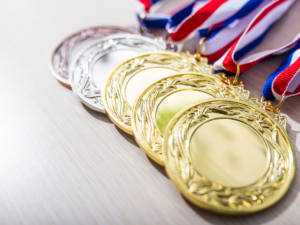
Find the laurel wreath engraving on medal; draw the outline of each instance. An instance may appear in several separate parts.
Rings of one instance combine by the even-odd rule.
[[[125,95],[125,88],[126,84],[130,79],[133,76],[139,71],[143,69],[160,67],[163,68],[171,68],[176,71],[180,71],[199,72],[206,73],[200,66],[196,64],[192,64],[187,58],[183,57],[174,57],[174,55],[162,54],[153,54],[149,55],[146,55],[132,60],[125,64],[119,72],[117,76],[112,77],[108,84],[107,96],[109,99],[107,102],[113,114],[125,124],[131,126],[131,106],[127,103]]]
[[[212,65],[208,63],[208,59],[204,57],[200,57],[202,58],[199,60],[196,55],[191,54],[189,51],[185,51],[187,52],[180,52],[179,54],[183,57],[190,61],[191,62],[195,64],[197,64],[202,68],[204,69],[206,73],[211,74],[213,74],[213,67]],[[224,75],[225,77],[225,74]]]
[[[174,93],[179,90],[190,89],[202,91],[214,97],[227,98],[240,98],[233,91],[227,88],[215,81],[204,77],[195,77],[181,76],[183,77],[170,78],[163,81],[154,86],[142,99],[137,106],[136,116],[137,116],[135,125],[138,132],[143,138],[147,143],[150,149],[155,153],[162,154],[162,148],[163,134],[159,130],[156,124],[156,111],[157,107],[164,98],[166,96],[170,94]]]
[[[275,195],[284,183],[287,170],[288,172],[287,153],[282,149],[282,144],[279,140],[279,134],[278,129],[275,124],[270,121],[266,116],[241,105],[219,104],[209,103],[191,109],[183,114],[178,121],[179,128],[171,131],[168,140],[168,153],[169,165],[173,171],[178,171],[180,178],[185,185],[189,193],[203,203],[221,207],[241,209],[248,208],[252,206],[261,204],[271,196]],[[194,131],[203,124],[206,120],[210,119],[210,113],[218,114],[224,118],[239,120],[256,130],[266,142],[271,153],[271,163],[265,176],[254,184],[246,187],[236,188],[228,187],[212,182],[198,172],[192,164],[189,155],[189,144]],[[262,106],[257,99],[252,99],[248,101],[254,104]]]
[[[242,94],[245,99],[248,99],[250,94],[250,92],[249,91],[244,89],[244,85],[243,81],[239,81],[239,84],[237,85],[233,85],[232,84],[234,79],[234,77],[228,77],[223,73],[218,73],[220,74],[215,74],[215,76],[219,78],[224,83],[228,85],[232,85],[232,86],[233,87],[240,93]]]
[[[287,120],[285,116],[281,116],[280,114],[280,110],[279,109],[275,109],[270,101],[266,101],[262,102],[260,101],[256,98],[252,98],[245,101],[251,102],[250,103],[255,105],[267,112],[268,112],[268,114],[278,121],[283,127],[285,130],[286,128]]]

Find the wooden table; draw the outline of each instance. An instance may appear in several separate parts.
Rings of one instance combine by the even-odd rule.
[[[1,79],[0,86],[1,92],[0,143],[0,224],[155,224],[300,224],[300,171],[298,166],[294,181],[289,191],[278,204],[262,212],[243,217],[229,217],[212,214],[197,208],[186,201],[168,178],[163,167],[159,166],[149,159],[137,145],[134,138],[117,129],[107,116],[93,111],[82,105],[75,97],[72,91],[59,84],[53,77],[48,68],[48,60],[53,47],[63,38],[73,32],[85,27],[103,24],[108,24],[126,26],[135,24],[135,16],[131,1],[127,0],[92,1],[64,0],[41,1],[37,0],[25,0],[21,1],[2,0],[0,10],[0,65]],[[300,11],[300,0],[296,2],[289,12],[272,30],[265,45],[273,47],[292,38],[299,31]],[[265,79],[278,67],[284,56],[280,56],[260,63],[242,76],[247,88],[251,91],[251,97],[259,97]],[[288,132],[294,144],[299,166],[300,135],[300,97],[286,100],[281,112],[288,117]]]

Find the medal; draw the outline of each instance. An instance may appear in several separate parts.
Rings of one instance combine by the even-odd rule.
[[[166,46],[165,42],[160,39],[155,39],[155,40],[142,36],[127,34],[120,34],[116,35],[113,35],[100,39],[94,44],[86,49],[75,57],[71,66],[70,67],[70,74],[69,81],[76,96],[87,106],[99,112],[106,113],[102,103],[101,94],[101,87],[105,78],[112,68],[117,64],[132,56],[137,55],[138,52],[161,50],[165,50]],[[97,62],[98,67],[95,66]]]
[[[211,74],[211,66],[206,63],[205,61],[199,62],[191,55],[187,53],[178,54],[169,52],[150,52],[131,58],[115,67],[111,73],[104,82],[102,90],[103,90],[102,100],[107,113],[113,122],[121,129],[127,133],[132,134],[131,121],[131,117],[132,107],[139,94],[150,84],[154,82],[177,72],[181,72],[185,71],[196,72],[207,74]]]
[[[99,26],[97,27],[92,27],[87,29],[81,30],[69,36],[63,40],[55,47],[51,56],[49,66],[52,73],[55,78],[62,84],[67,87],[71,87],[69,83],[69,68],[68,68],[75,50],[84,44],[90,43],[92,41],[96,39],[104,37],[109,35],[121,33],[125,33],[140,34],[135,29],[113,26]]]
[[[166,129],[163,148],[165,167],[169,177],[185,197],[198,206],[217,213],[237,215],[252,213],[267,208],[279,200],[286,192],[290,186],[295,173],[295,155],[293,147],[285,129],[286,119],[280,116],[280,111],[268,102],[260,102],[256,99],[252,99],[243,101],[234,99],[217,98],[197,102],[185,108],[173,118]]]
[[[163,141],[163,136],[167,125],[174,115],[182,109],[194,102],[204,99],[221,97],[239,99],[244,100],[249,98],[249,91],[244,90],[244,86],[242,82],[235,86],[226,84],[227,78],[218,74],[212,75],[197,73],[189,73],[185,72],[169,76],[154,83],[147,88],[138,98],[133,105],[131,121],[134,135],[137,142],[147,155],[156,162],[163,165],[162,145]]]

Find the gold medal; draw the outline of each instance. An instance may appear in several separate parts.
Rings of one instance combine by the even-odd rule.
[[[286,118],[281,116],[278,108],[272,106],[270,102],[260,102],[256,99],[252,99],[243,101],[234,99],[216,98],[201,101],[193,104],[180,111],[170,122],[165,132],[163,150],[165,166],[169,177],[185,197],[198,206],[219,213],[237,215],[252,213],[267,208],[282,198],[290,186],[295,173],[295,155],[292,144],[285,129],[286,125]]]
[[[221,76],[204,74],[205,73],[189,73],[185,72],[169,76],[156,82],[147,88],[139,97],[136,101],[133,106],[131,122],[134,135],[137,142],[147,155],[156,162],[162,165],[164,164],[162,152],[162,147],[163,137],[166,127],[174,115],[182,109],[190,104],[203,99],[223,97],[243,100],[249,98],[249,91],[244,90],[243,82],[235,86],[224,83],[229,79]]]
[[[187,53],[177,54],[179,53],[163,52],[149,52],[130,59],[117,66],[106,79],[102,88],[103,92],[102,91],[103,104],[108,115],[115,124],[124,131],[130,134],[133,134],[131,126],[131,114],[133,103],[144,89],[154,82],[162,78],[178,72],[184,71],[199,72],[205,74],[213,73],[211,65],[208,65],[204,58],[199,62],[191,55]]]

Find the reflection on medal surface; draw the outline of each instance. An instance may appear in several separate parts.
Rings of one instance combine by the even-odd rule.
[[[103,88],[103,103],[108,114],[112,121],[119,127],[127,133],[132,134],[131,121],[131,111],[135,100],[137,99],[141,92],[151,84],[161,79],[177,72],[183,71],[200,72],[206,74],[212,73],[211,67],[206,63],[196,61],[195,58],[187,53],[182,53],[180,54],[168,52],[152,52],[150,53],[145,53],[130,59],[121,64],[116,67],[104,83]]]
[[[166,129],[163,148],[166,170],[170,178],[185,197],[198,206],[218,213],[238,215],[252,213],[267,208],[282,198],[290,186],[295,173],[295,156],[292,144],[285,130],[286,119],[280,115],[279,110],[265,111],[270,104],[266,102],[260,102],[256,99],[242,101],[240,100],[215,98],[201,101],[193,104],[180,111],[171,121]]]
[[[114,34],[123,33],[140,34],[134,29],[124,27],[112,26],[96,26],[98,27],[93,27],[81,30],[69,36],[59,43],[52,53],[49,66],[52,73],[59,82],[68,87],[71,87],[69,83],[69,67],[72,59],[81,48],[85,48],[86,46],[90,46],[93,42],[97,42],[97,39],[102,38],[106,36]]]
[[[266,144],[260,135],[253,128],[235,120],[219,119],[204,124],[197,129],[191,138],[190,147],[190,153],[193,165],[194,165],[197,171],[210,180],[221,185],[233,187],[240,187],[249,185],[260,179],[265,173],[269,165],[270,153],[267,149]],[[214,141],[211,141],[211,137],[214,137]]]
[[[197,73],[191,73],[185,72],[169,76],[154,83],[147,88],[139,97],[133,106],[132,115],[132,127],[134,135],[140,147],[145,151],[148,156],[158,163],[162,165],[164,164],[163,160],[162,149],[163,135],[167,126],[170,121],[180,110],[194,102],[204,99],[219,97],[227,98],[248,99],[249,91],[244,90],[242,82],[236,86],[228,85],[223,82],[222,76]]]
[[[74,58],[73,63],[70,67],[70,75],[69,80],[74,92],[84,104],[93,109],[100,112],[105,113],[105,110],[102,104],[101,91],[100,89],[106,77],[114,66],[121,62],[142,52],[147,51],[164,50],[166,46],[163,40],[159,39],[154,40],[152,39],[136,35],[124,34],[113,35],[100,39],[94,44],[90,46],[76,56]]]

